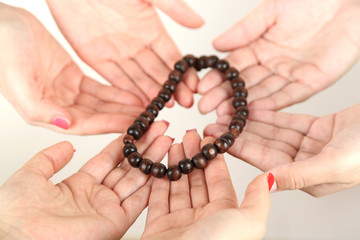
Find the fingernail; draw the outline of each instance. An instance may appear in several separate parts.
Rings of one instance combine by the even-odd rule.
[[[210,136],[214,138],[215,138],[215,137],[212,133]]]
[[[74,152],[76,152],[76,149],[74,149]]]
[[[172,143],[174,143],[175,139],[176,138],[171,138],[170,136]]]
[[[162,120],[167,126],[168,128],[170,124],[168,121],[164,120]]]
[[[276,182],[272,173],[269,173],[267,177],[268,185],[270,193],[271,192],[273,192],[277,190],[277,186]]]
[[[59,116],[55,117],[51,123],[54,125],[63,129],[68,129],[69,127],[69,121],[63,118],[64,117],[57,117]]]
[[[187,132],[185,133],[193,132],[197,132],[197,130],[195,129],[190,129],[185,131]]]

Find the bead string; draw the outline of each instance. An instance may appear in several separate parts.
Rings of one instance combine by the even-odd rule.
[[[218,153],[224,153],[233,145],[235,138],[239,136],[245,126],[248,115],[247,103],[246,99],[247,95],[247,90],[244,82],[239,76],[238,70],[230,66],[226,60],[221,60],[216,56],[202,56],[197,58],[192,55],[187,55],[175,63],[174,70],[170,72],[168,79],[164,84],[162,88],[157,95],[140,115],[128,129],[126,134],[123,139],[124,146],[123,153],[132,167],[138,168],[145,174],[160,178],[167,176],[172,181],[179,180],[183,174],[188,174],[192,172],[194,168],[202,169],[206,167],[208,161],[214,159]],[[170,100],[171,96],[175,91],[178,83],[180,83],[183,75],[191,66],[198,71],[209,67],[217,70],[224,74],[227,80],[231,81],[231,85],[234,91],[234,98],[232,104],[235,109],[235,113],[229,126],[229,132],[223,134],[212,143],[207,144],[202,147],[201,152],[196,154],[190,159],[186,158],[182,160],[176,165],[169,166],[167,169],[163,163],[153,163],[150,159],[144,158],[137,151],[134,140],[138,140],[147,130],[157,116],[160,110],[164,108],[166,102]]]

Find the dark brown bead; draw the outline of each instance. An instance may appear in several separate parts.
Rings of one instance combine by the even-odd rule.
[[[234,128],[240,129],[238,130],[241,132],[243,128],[243,125],[241,121],[237,120],[232,120],[229,125],[229,130],[233,129]]]
[[[176,83],[179,83],[182,79],[182,74],[181,72],[177,70],[174,70],[170,72],[169,75],[168,80],[172,81]]]
[[[137,149],[135,145],[136,144],[130,143],[126,144],[125,145],[123,148],[123,154],[126,158],[127,157],[132,153],[137,151]]]
[[[206,57],[206,66],[209,67],[213,68],[217,66],[216,65],[219,59],[217,56],[213,55]]]
[[[139,163],[141,162],[142,158],[141,154],[138,153],[138,152],[134,152],[132,153],[127,157],[128,161],[131,166],[136,168],[139,167]]]
[[[238,137],[240,135],[241,131],[237,128],[232,128],[229,132],[235,136],[233,137]]]
[[[136,124],[132,124],[127,130],[127,134],[131,135],[133,136],[135,140],[137,140],[141,137],[143,132],[142,131],[140,127],[141,126],[139,126]]]
[[[216,65],[216,68],[221,72],[225,72],[229,67],[230,66],[228,62],[227,61],[222,59],[223,60],[219,60]]]
[[[126,134],[123,139],[123,142],[124,144],[133,143],[135,142],[134,137],[132,135]]]
[[[239,73],[237,69],[233,67],[229,67],[225,72],[225,74],[224,72],[226,78],[229,80],[231,80],[239,76]]]
[[[151,175],[157,178],[162,178],[166,175],[167,169],[165,165],[161,163],[153,163],[151,169]]]
[[[146,111],[145,111],[141,113],[140,116],[144,116],[148,121],[150,125],[151,124],[153,123],[155,118],[154,115],[153,115],[150,113]]]
[[[164,83],[163,87],[164,89],[168,89],[171,93],[174,93],[176,89],[177,85],[178,84],[173,81],[168,80]]]
[[[149,123],[147,118],[143,116],[140,116],[136,118],[134,122],[136,125],[137,123],[138,127],[139,125],[143,133],[146,132],[149,127]]]
[[[231,82],[232,88],[235,89],[239,87],[245,87],[245,83],[244,80],[243,80],[239,77],[237,77],[231,80]]]
[[[164,101],[167,102],[170,100],[172,93],[167,89],[163,89],[165,88],[161,89],[158,95],[159,97],[163,98]]]
[[[193,164],[191,160],[187,158],[184,159],[180,161],[179,161],[178,165],[180,169],[183,174],[188,174],[192,172],[194,168]]]
[[[199,71],[206,68],[207,67],[206,62],[206,56],[202,56],[198,58],[196,64],[195,63],[195,68],[198,72]]]
[[[159,108],[159,110],[163,109],[165,105],[165,102],[163,98],[159,97],[155,97],[152,101],[151,103],[155,105]]]
[[[197,59],[195,56],[189,54],[183,57],[183,58],[187,63],[189,67],[194,67],[196,63]]]
[[[159,112],[159,108],[155,105],[154,104],[150,104],[146,107],[146,111],[152,114],[152,116],[153,114],[155,118],[157,117]]]
[[[140,171],[147,175],[150,174],[153,163],[150,159],[148,159],[144,158],[144,160],[143,158],[141,162],[140,160],[139,167]]]
[[[246,97],[248,96],[248,92],[246,88],[242,87],[238,87],[234,89],[234,97]]]
[[[231,147],[233,145],[235,141],[235,137],[232,133],[228,132],[223,134],[219,137],[221,138],[225,138],[229,143]]]
[[[247,106],[247,102],[245,97],[235,97],[233,100],[232,104],[235,109],[241,106]]]
[[[215,146],[218,153],[225,153],[227,151],[230,146],[229,142],[224,138],[219,138],[215,140],[214,145]]]
[[[246,118],[248,118],[249,113],[247,108],[246,106],[242,106],[237,108],[236,109],[235,115],[242,115]]]
[[[168,168],[167,173],[168,178],[172,181],[176,181],[180,179],[182,174],[180,169],[177,165],[173,165]]]
[[[215,158],[216,157],[218,153],[215,146],[213,145],[215,144],[209,143],[205,145],[204,145],[201,150],[202,154],[207,160],[211,160]]]
[[[184,74],[187,70],[188,69],[188,65],[186,61],[184,60],[180,60],[176,62],[174,66],[174,69],[179,71]]]
[[[240,120],[243,124],[244,127],[246,124],[246,116],[245,116],[241,114],[235,114],[232,119],[233,120]]]
[[[193,156],[192,161],[193,164],[195,168],[201,169],[205,168],[207,164],[207,160],[203,155],[202,153],[197,153],[197,154]]]

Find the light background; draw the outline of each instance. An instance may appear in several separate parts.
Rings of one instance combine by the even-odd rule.
[[[312,197],[300,191],[290,191],[272,194],[272,207],[268,222],[268,226],[265,239],[360,239],[359,221],[360,211],[360,186],[348,190],[318,199]],[[76,171],[87,161],[119,134],[113,134],[90,136],[74,136],[59,134],[42,128],[28,125],[4,98],[0,96],[1,121],[0,132],[0,156],[1,160],[0,175],[0,185],[4,182],[13,172],[21,166],[35,153],[48,146],[63,140],[70,140],[77,150],[72,161],[52,179],[55,183],[69,176]],[[189,5],[204,17],[207,23],[200,30],[189,30],[178,25],[162,14],[160,14],[170,34],[176,42],[183,53],[192,53],[197,55],[218,53],[212,48],[211,43],[214,38],[244,16],[261,1],[239,0],[235,1],[227,0],[218,1],[212,0],[203,1],[199,0],[188,0]],[[313,97],[304,103],[293,106],[284,110],[290,112],[311,114],[320,116],[335,112],[360,102],[359,89],[360,65],[359,63],[334,85]],[[215,122],[216,117],[214,113],[203,115],[199,114],[195,105],[190,109],[185,109],[178,106],[162,111],[158,119],[165,119],[172,123],[166,134],[176,138],[175,142],[180,142],[185,130],[195,128],[201,133],[207,123]],[[2,2],[23,7],[33,13],[63,45],[81,66],[85,73],[95,78],[100,78],[77,58],[58,30],[48,10],[44,0],[7,0]],[[226,155],[227,161],[238,197],[241,202],[247,185],[260,171],[228,155]],[[125,235],[123,239],[140,238],[143,229],[146,216],[145,211]]]

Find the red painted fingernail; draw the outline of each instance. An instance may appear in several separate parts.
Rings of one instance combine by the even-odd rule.
[[[65,119],[62,117],[55,117],[51,123],[54,125],[59,127],[63,129],[69,129],[69,121]]]
[[[215,137],[212,133],[210,136],[214,138],[215,138]]]
[[[76,152],[76,149],[74,149],[74,152]]]
[[[164,120],[162,120],[167,126],[168,128],[170,124],[168,121]]]
[[[172,143],[175,141],[175,138],[171,138],[170,136]]]
[[[193,132],[197,132],[197,130],[195,129],[190,129],[185,131],[187,132],[185,133]]]
[[[269,190],[270,191],[271,190],[273,186],[275,181],[274,177],[272,173],[269,173],[267,177],[268,184]]]

